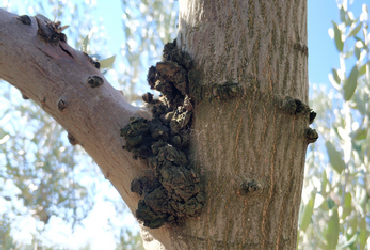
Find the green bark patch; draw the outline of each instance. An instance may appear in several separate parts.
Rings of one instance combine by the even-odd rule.
[[[182,223],[186,218],[197,215],[204,205],[204,200],[201,182],[198,174],[190,165],[188,158],[189,135],[192,112],[192,100],[189,96],[189,82],[188,78],[189,72],[194,66],[188,54],[177,49],[175,41],[164,46],[164,60],[151,67],[148,74],[148,82],[152,89],[159,91],[162,95],[159,100],[153,99],[153,95],[149,93],[143,95],[143,100],[152,106],[153,119],[149,120],[139,117],[132,117],[130,123],[120,130],[121,136],[125,138],[127,144],[122,148],[133,153],[134,159],[146,159],[151,174],[134,179],[131,184],[131,191],[137,193],[142,196],[136,211],[136,216],[146,226],[155,229],[167,223]]]

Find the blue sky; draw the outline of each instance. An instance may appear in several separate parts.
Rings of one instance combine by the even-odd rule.
[[[340,20],[339,10],[337,9],[335,0],[308,0],[308,35],[309,57],[309,79],[310,83],[315,83],[322,84],[320,83],[330,84],[328,77],[332,67],[339,68],[339,55],[334,46],[334,41],[328,36],[328,29],[332,27],[331,19],[338,23]],[[361,12],[362,4],[368,1],[364,0],[358,0],[349,6],[349,10],[353,12],[357,18]]]

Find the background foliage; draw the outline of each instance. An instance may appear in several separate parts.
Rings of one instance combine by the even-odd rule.
[[[317,143],[311,144],[306,162],[304,187],[299,224],[299,242],[298,249],[370,249],[369,229],[370,167],[369,161],[370,145],[369,121],[370,111],[369,103],[370,85],[370,40],[368,6],[363,4],[361,16],[355,17],[349,10],[350,6],[347,1],[340,1],[338,5],[340,16],[340,22],[332,21],[332,28],[329,32],[339,54],[340,68],[333,68],[329,77],[333,87],[331,90],[314,87],[310,106],[318,113],[314,124],[321,138]]]

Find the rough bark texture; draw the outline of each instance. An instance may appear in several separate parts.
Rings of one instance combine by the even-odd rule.
[[[166,225],[143,234],[145,249],[296,249],[298,214],[303,176],[304,156],[308,143],[303,133],[309,124],[309,115],[292,114],[281,108],[284,97],[289,96],[299,99],[304,103],[308,103],[307,30],[307,0],[248,0],[223,1],[197,0],[182,0],[180,4],[180,27],[177,46],[190,53],[200,70],[198,85],[203,85],[203,92],[195,92],[198,100],[194,108],[191,137],[191,151],[190,158],[200,171],[205,190],[206,205],[200,216],[188,220],[182,225]],[[76,140],[99,165],[105,175],[117,189],[128,206],[134,211],[140,196],[129,191],[131,180],[145,171],[146,165],[132,159],[132,155],[122,150],[123,140],[119,135],[119,129],[126,125],[132,115],[143,115],[142,111],[127,104],[121,94],[110,86],[101,74],[82,53],[74,50],[64,43],[59,46],[47,45],[36,35],[37,27],[35,19],[31,16],[31,26],[23,25],[10,14],[0,10],[0,77],[14,85],[25,95],[34,100],[72,135]],[[226,82],[238,83],[240,87],[238,98],[222,98],[215,84],[222,84]],[[92,88],[86,83],[89,76],[100,76],[105,83],[97,88]]]
[[[194,1],[180,1],[180,30],[178,38],[180,48],[189,52],[200,68],[203,75],[200,84],[204,85],[221,84],[227,81],[237,82],[244,88],[242,98],[218,101],[219,96],[210,93],[211,98],[205,98],[196,106],[193,121],[192,159],[196,160],[206,187],[206,207],[198,220],[189,221],[184,227],[178,227],[172,237],[181,238],[183,243],[182,249],[296,249],[298,214],[302,184],[304,160],[307,141],[304,137],[304,131],[309,122],[307,115],[301,116],[284,113],[279,107],[278,100],[288,96],[300,99],[304,103],[308,103],[308,73],[307,28],[307,4],[306,0],[273,1],[269,0],[249,1]]]

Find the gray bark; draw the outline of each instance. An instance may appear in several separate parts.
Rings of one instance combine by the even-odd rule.
[[[178,39],[178,46],[189,53],[200,70],[200,84],[211,91],[203,94],[194,109],[192,123],[190,159],[195,163],[200,173],[205,189],[206,204],[200,215],[180,225],[167,225],[143,233],[146,249],[296,249],[298,214],[302,184],[305,153],[308,143],[303,133],[310,123],[307,116],[291,114],[281,109],[282,100],[287,96],[299,99],[304,103],[308,103],[308,62],[305,47],[307,43],[307,0],[286,1],[250,0],[221,1],[197,0],[181,0],[180,5],[180,23]],[[123,140],[119,135],[119,129],[128,123],[130,115],[149,115],[143,111],[128,105],[121,94],[112,88],[97,69],[93,67],[82,53],[64,45],[63,50],[57,46],[46,45],[36,37],[37,28],[33,18],[31,27],[23,25],[10,14],[0,10],[0,77],[14,85],[25,95],[34,100],[59,123],[73,135],[99,165],[105,175],[117,189],[128,206],[134,211],[140,196],[129,191],[131,180],[147,169],[145,165],[132,159],[132,155],[122,150]],[[241,97],[224,100],[210,87],[227,81],[238,83],[242,90]],[[95,90],[86,86],[86,79],[93,75],[104,78],[104,84]],[[61,112],[58,108],[59,99],[66,99],[69,107]],[[64,50],[68,50],[74,57],[69,56]]]

